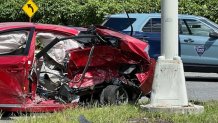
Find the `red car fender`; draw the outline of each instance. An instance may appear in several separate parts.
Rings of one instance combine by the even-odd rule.
[[[154,75],[154,74],[156,63],[155,59],[151,59],[150,62],[149,67],[147,68],[149,68],[147,72],[143,73],[136,74],[136,75],[138,79],[141,84],[140,87],[141,91],[145,94],[147,94],[151,92],[152,86]]]

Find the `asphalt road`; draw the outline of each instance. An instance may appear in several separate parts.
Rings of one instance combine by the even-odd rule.
[[[185,73],[186,79],[186,85],[188,97],[189,100],[201,101],[218,100],[218,74],[216,73]]]

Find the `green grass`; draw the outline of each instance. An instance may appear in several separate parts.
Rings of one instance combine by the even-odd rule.
[[[201,105],[203,105],[205,109],[204,113],[197,115],[187,115],[177,114],[155,113],[151,113],[143,111],[140,109],[139,105],[132,105],[128,104],[117,106],[110,106],[100,107],[96,106],[88,107],[82,107],[74,109],[69,109],[62,112],[48,113],[46,113],[42,115],[38,115],[32,114],[32,116],[19,118],[16,122],[21,123],[52,123],[50,122],[57,123],[79,123],[78,117],[81,115],[84,115],[86,119],[87,119],[93,123],[125,123],[133,119],[136,119],[142,122],[144,121],[151,123],[187,123],[218,123],[218,102],[216,101],[209,101],[211,102],[201,103]]]

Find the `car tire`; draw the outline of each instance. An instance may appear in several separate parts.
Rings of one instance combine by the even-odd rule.
[[[114,104],[118,105],[124,103],[128,103],[129,97],[128,98],[128,93],[126,91],[122,86],[114,85],[108,85],[106,88],[105,87],[101,93],[100,98],[100,103],[103,104]]]

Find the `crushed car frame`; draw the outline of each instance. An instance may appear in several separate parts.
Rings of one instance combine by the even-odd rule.
[[[96,99],[103,104],[110,103],[117,104],[130,101],[135,101],[142,94],[148,94],[151,90],[155,61],[149,57],[148,52],[149,48],[148,44],[125,34],[122,34],[103,27],[93,27],[85,31],[79,31],[83,28],[74,28],[55,25],[14,22],[10,23],[0,23],[0,110],[6,111],[37,112],[47,112],[61,110],[69,107],[73,107],[77,106],[78,102],[89,101],[92,99]]]

